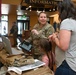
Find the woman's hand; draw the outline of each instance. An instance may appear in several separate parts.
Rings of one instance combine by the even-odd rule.
[[[57,39],[57,34],[55,33],[53,33],[52,41],[53,40],[54,42],[56,37]]]
[[[34,34],[38,35],[40,33],[35,29],[34,28],[31,32]]]
[[[58,34],[56,33],[54,33],[48,37],[49,41],[54,41],[55,39],[55,37],[56,39]]]
[[[52,40],[53,35],[51,35],[48,37],[49,41],[53,41]]]

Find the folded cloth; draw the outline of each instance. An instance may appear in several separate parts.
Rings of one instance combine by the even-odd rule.
[[[33,57],[28,55],[29,56],[23,55],[25,56],[19,55],[15,56],[7,57],[7,60],[6,61],[8,66],[15,66],[16,67],[25,65],[34,63],[35,62]]]

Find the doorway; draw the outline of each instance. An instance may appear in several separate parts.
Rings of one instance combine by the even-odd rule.
[[[23,21],[25,20],[17,20],[18,30],[18,36],[19,36],[23,34],[23,31],[28,30],[29,30],[30,26],[29,23],[30,25],[29,20]]]

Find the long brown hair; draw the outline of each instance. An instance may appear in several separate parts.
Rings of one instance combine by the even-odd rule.
[[[52,50],[52,43],[48,41],[50,40],[43,38],[41,39],[40,40],[40,47],[44,49],[46,53]]]
[[[54,60],[53,60],[53,54],[52,54],[52,43],[51,42],[49,42],[49,40],[45,39],[44,38],[40,39],[40,46],[44,50],[49,60],[49,65],[48,64],[49,68],[51,68],[53,70],[53,63],[54,63]],[[53,61],[51,62],[52,64],[50,64],[50,62],[51,60]],[[52,59],[50,60],[50,59]],[[51,66],[52,65],[52,66]]]
[[[76,20],[76,8],[71,0],[64,0],[58,3],[59,18],[60,20],[61,18],[61,22],[62,21],[67,18],[71,18]]]

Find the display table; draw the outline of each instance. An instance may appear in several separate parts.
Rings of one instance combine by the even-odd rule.
[[[14,44],[14,40],[12,35],[11,35],[9,36],[8,37],[10,41],[12,47]]]
[[[39,67],[39,68],[27,71],[25,71],[21,74],[24,75],[54,75],[52,71],[47,67]],[[17,73],[13,72],[7,72],[7,74],[5,75],[19,75]]]
[[[49,67],[41,66],[43,67],[39,67],[35,69],[27,71],[22,72],[22,74],[20,75],[54,75],[52,71],[51,71]],[[0,53],[0,61],[7,67],[9,66],[7,65],[8,63],[7,59],[10,59],[6,57],[8,57],[8,55],[5,50],[1,50]],[[10,71],[5,74],[7,75],[18,75],[18,74],[12,71],[11,73]],[[20,55],[18,55],[13,57],[17,58],[18,57],[19,59]],[[11,57],[11,60],[15,59]]]

